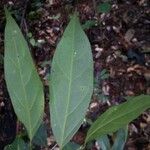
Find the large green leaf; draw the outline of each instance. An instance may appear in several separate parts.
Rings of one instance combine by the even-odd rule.
[[[55,137],[61,149],[72,137],[79,128],[83,120],[90,101],[93,90],[93,63],[90,43],[82,28],[76,15],[74,15],[71,20],[65,31],[63,36],[57,47],[53,60],[52,65],[52,69],[50,81],[50,105],[51,117],[52,129]]]
[[[142,96],[138,96],[124,103],[119,105],[120,106],[114,106],[106,111],[105,113],[96,120],[90,128],[87,134],[86,141],[87,142],[91,140],[96,139],[100,137],[109,133],[111,133],[124,126],[140,115],[143,111],[150,107],[150,96],[146,95],[140,95]]]
[[[5,75],[7,86],[15,112],[19,119],[25,126],[28,132],[30,139],[32,139],[36,131],[40,125],[43,114],[44,108],[44,98],[42,82],[40,80],[33,62],[32,59],[27,43],[24,38],[18,26],[15,21],[11,16],[9,12],[6,9],[6,13],[7,23],[5,29],[5,55],[4,59]]]

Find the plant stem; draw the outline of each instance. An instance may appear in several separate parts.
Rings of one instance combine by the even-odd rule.
[[[93,2],[94,13],[96,10],[96,1],[95,0],[92,0]]]
[[[32,150],[32,141],[30,140],[29,146],[29,150]]]

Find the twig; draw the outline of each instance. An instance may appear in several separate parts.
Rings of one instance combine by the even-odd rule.
[[[19,120],[17,120],[16,127],[16,135],[20,134],[19,133],[19,130],[20,124]]]
[[[57,144],[55,144],[52,148],[51,150],[54,150],[57,146]]]
[[[28,33],[28,29],[25,17],[23,20],[22,31],[23,29],[26,34]]]
[[[27,8],[27,7],[29,0],[25,0],[24,9],[22,15],[20,26],[22,30],[23,27],[24,21],[25,20],[25,16]]]
[[[30,140],[29,146],[29,150],[32,150],[32,141]]]
[[[95,12],[96,10],[96,1],[95,0],[91,0],[93,1],[93,6]]]

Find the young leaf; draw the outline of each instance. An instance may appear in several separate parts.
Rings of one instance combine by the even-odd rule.
[[[128,134],[128,127],[124,127],[124,128],[119,129],[117,132],[116,138],[111,150],[119,150],[117,149],[122,150],[124,149],[124,147]]]
[[[90,101],[93,90],[93,63],[90,43],[82,28],[76,15],[74,15],[71,20],[65,31],[63,36],[55,52],[52,64],[52,70],[50,80],[50,96],[51,94],[50,102],[51,120],[53,133],[60,147],[63,148],[69,141],[79,128],[83,120]]]
[[[111,148],[111,147],[108,136],[106,135],[103,136],[99,139],[97,141],[101,149],[102,150],[110,150]]]
[[[17,137],[12,144],[9,145],[4,148],[4,150],[28,150],[29,148],[29,147],[21,138]]]
[[[82,27],[84,30],[89,29],[93,26],[95,26],[96,22],[95,20],[89,20],[85,22],[86,23],[82,25]]]
[[[9,12],[6,9],[6,13],[7,23],[5,29],[5,55],[4,59],[5,75],[7,86],[15,112],[20,121],[24,124],[28,132],[30,139],[32,139],[36,131],[39,127],[41,123],[43,113],[44,109],[44,100],[43,87],[33,62],[32,59],[27,43],[24,38],[18,26],[15,21],[11,16]]]
[[[138,96],[124,103],[119,105],[120,106],[114,106],[106,111],[105,113],[96,120],[90,128],[87,134],[86,141],[87,142],[91,140],[96,139],[100,137],[109,133],[111,133],[124,126],[140,115],[143,111],[150,107],[150,96],[146,95],[140,95],[142,96]]]

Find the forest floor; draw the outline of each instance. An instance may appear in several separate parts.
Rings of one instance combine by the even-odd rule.
[[[72,0],[42,0],[30,0],[1,0],[0,5],[0,143],[1,147],[12,142],[17,132],[21,132],[22,127],[18,127],[18,123],[16,123],[16,117],[12,108],[10,99],[7,90],[4,77],[3,59],[4,51],[4,37],[5,17],[3,7],[5,5],[11,9],[15,18],[23,32],[28,42],[39,74],[45,86],[45,91],[46,99],[44,121],[46,125],[50,126],[48,106],[48,78],[51,68],[51,61],[57,45],[63,33],[65,28],[69,21],[69,15],[75,7],[79,11],[80,22],[84,25],[86,33],[91,43],[94,63],[94,72],[95,80],[93,97],[86,117],[88,120],[93,121],[111,106],[124,102],[126,96],[134,96],[142,94],[150,94],[150,25],[150,7],[149,9],[150,3],[148,0],[111,0],[111,12],[101,13],[96,12],[96,7],[103,1],[97,0],[95,5],[92,0],[82,0],[77,3],[79,4],[74,4]],[[137,119],[130,123],[125,149],[128,150],[150,150],[150,111],[146,111]],[[83,124],[72,140],[76,143],[83,144],[88,126]],[[36,149],[42,150],[50,149],[55,145],[55,141],[50,129],[48,128],[47,146],[42,148],[38,147]],[[90,149],[93,150],[97,150],[97,146],[93,143]]]

